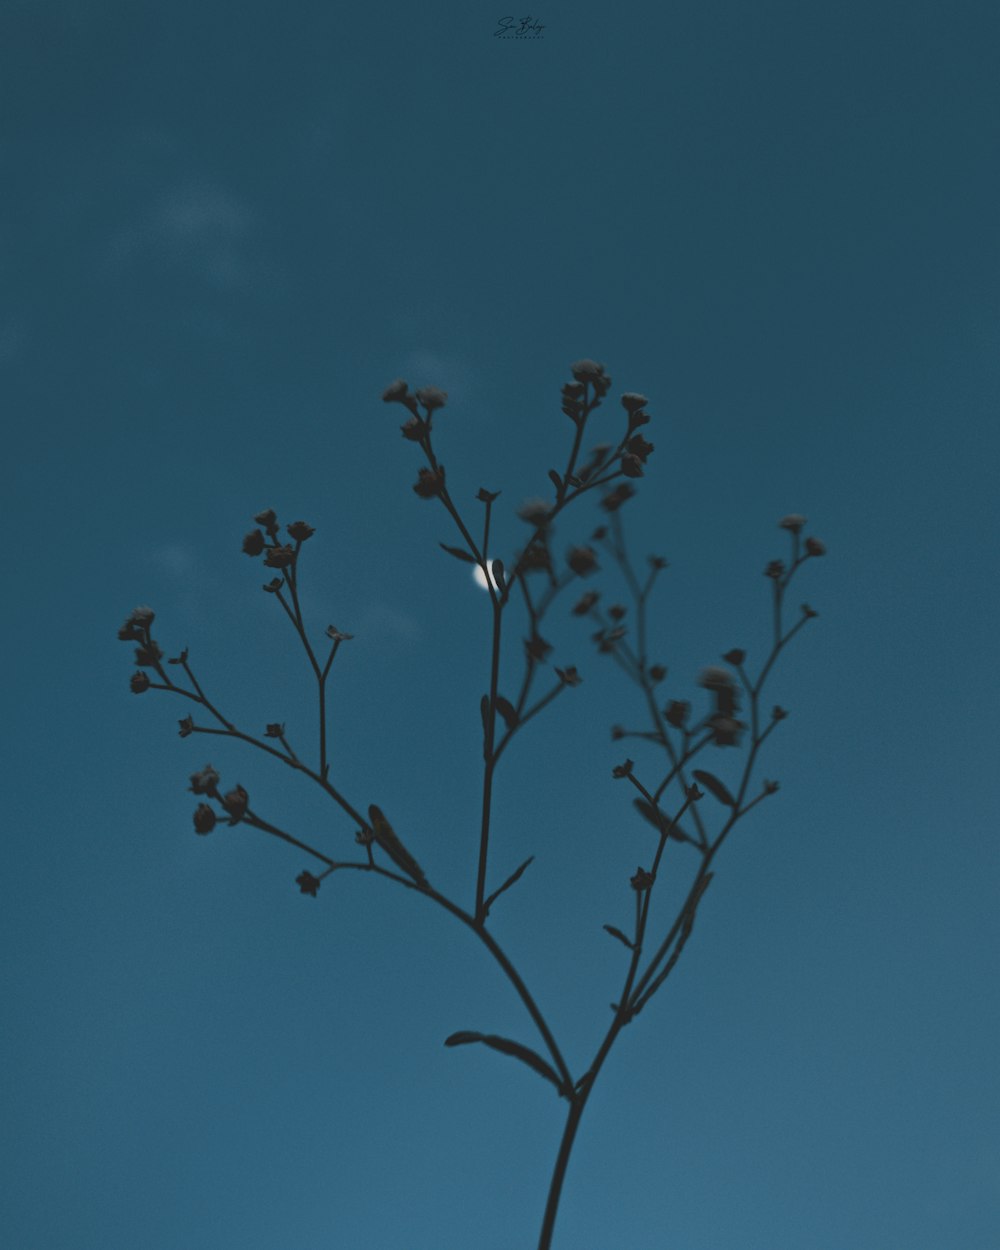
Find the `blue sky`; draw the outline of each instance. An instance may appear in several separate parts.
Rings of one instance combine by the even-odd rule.
[[[626,519],[636,550],[670,558],[654,604],[651,648],[670,668],[665,697],[691,698],[698,670],[734,645],[760,655],[769,626],[765,562],[785,554],[778,518],[802,511],[830,554],[803,567],[796,588],[820,613],[783,656],[770,689],[791,714],[765,748],[761,772],[783,788],[735,830],[675,975],[613,1052],[581,1126],[557,1230],[557,1247],[710,1250],[993,1250],[997,1230],[996,687],[1000,112],[996,6],[981,4],[566,5],[537,10],[544,39],[497,41],[498,10],[473,6],[6,3],[0,16],[0,342],[11,565],[5,615],[8,824],[3,944],[5,1122],[0,1221],[17,1250],[463,1250],[533,1246],[564,1114],[551,1088],[505,1057],[441,1042],[459,1028],[503,1033],[535,1045],[529,1019],[481,946],[448,916],[389,883],[345,872],[307,899],[294,886],[305,857],[245,827],[195,837],[187,777],[209,759],[264,815],[346,856],[354,831],[345,817],[239,744],[180,737],[169,697],[129,694],[130,652],[114,633],[135,603],[152,603],[167,653],[189,646],[194,669],[239,724],[312,724],[308,670],[240,540],[261,507],[316,526],[301,573],[307,618],[355,633],[336,661],[331,692],[332,773],[358,806],[382,805],[438,888],[471,904],[478,832],[479,711],[489,660],[487,598],[436,544],[455,541],[444,511],[411,493],[418,457],[379,394],[395,376],[450,392],[437,440],[455,498],[498,488],[496,541],[509,554],[525,531],[514,510],[565,457],[571,429],[558,404],[571,361],[595,356],[615,379],[600,432],[616,434],[621,390],[648,394],[654,456]],[[607,728],[641,719],[636,697],[564,607],[547,635],[585,677],[514,743],[499,772],[491,866],[499,879],[532,852],[536,862],[491,918],[579,1071],[603,1034],[626,956],[600,926],[628,923],[629,876],[652,848],[611,768],[623,755]],[[558,530],[558,549],[587,538],[598,515],[585,499]]]

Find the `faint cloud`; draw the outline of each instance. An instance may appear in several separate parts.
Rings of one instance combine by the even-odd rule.
[[[419,622],[411,615],[383,604],[376,604],[367,606],[355,626],[345,626],[361,638],[369,638],[375,641],[415,642],[421,637],[422,631]]]
[[[181,577],[190,574],[195,566],[195,560],[192,552],[188,549],[176,544],[167,544],[153,551],[152,562],[175,577]]]
[[[254,246],[261,227],[258,216],[247,203],[217,187],[198,185],[176,189],[159,198],[138,221],[119,232],[110,243],[111,264],[121,269],[140,261],[159,261],[196,270],[214,286],[224,289],[243,290],[251,286],[260,275],[259,248]]]
[[[414,390],[426,385],[438,386],[448,393],[450,402],[462,402],[470,398],[475,388],[476,373],[464,358],[454,354],[440,353],[421,348],[410,351],[403,356],[400,375],[406,379]]]

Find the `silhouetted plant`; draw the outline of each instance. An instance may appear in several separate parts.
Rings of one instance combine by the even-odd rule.
[[[748,799],[750,781],[761,747],[787,713],[781,706],[762,712],[762,690],[780,652],[816,612],[804,602],[794,625],[784,624],[785,594],[803,562],[826,553],[822,541],[802,535],[806,518],[791,513],[778,522],[790,540],[790,560],[772,559],[763,570],[771,585],[773,634],[769,653],[752,678],[744,651],[736,647],[702,670],[696,684],[707,693],[709,709],[698,718],[690,701],[660,694],[668,669],[650,658],[648,609],[651,592],[667,561],[651,555],[640,572],[628,551],[621,514],[655,447],[639,432],[649,421],[646,397],[629,391],[620,397],[626,420],[618,442],[599,444],[582,458],[583,432],[612,385],[602,364],[582,359],[570,367],[574,379],[562,387],[562,410],[574,426],[566,468],[548,473],[555,495],[529,500],[518,511],[530,534],[508,564],[491,554],[491,518],[499,493],[480,488],[481,537],[475,539],[451,492],[451,485],[433,445],[435,413],[447,405],[447,393],[431,385],[412,393],[402,379],[389,385],[382,398],[409,411],[401,432],[425,457],[412,490],[422,499],[435,500],[450,514],[461,544],[441,546],[451,557],[478,567],[488,593],[492,641],[488,692],[481,699],[484,768],[474,904],[468,911],[434,888],[381,809],[372,803],[362,812],[331,779],[327,747],[326,687],[334,660],[351,635],[329,625],[322,652],[313,645],[300,608],[299,581],[302,551],[315,529],[301,520],[285,526],[285,542],[274,510],[260,512],[242,543],[242,551],[276,573],[262,588],[273,595],[301,642],[317,686],[317,757],[311,764],[292,750],[284,723],[267,723],[260,737],[239,728],[210,700],[192,670],[187,650],[168,660],[152,635],[153,610],[136,608],[119,631],[119,639],[137,644],[131,690],[137,694],[157,689],[183,696],[210,719],[199,725],[190,714],[180,721],[180,736],[215,735],[239,740],[276,757],[326,792],[352,822],[360,858],[336,859],[259,815],[241,784],[223,791],[219,773],[209,764],[191,776],[191,792],[202,799],[192,816],[196,834],[207,835],[221,823],[248,825],[279,838],[311,857],[323,869],[300,872],[295,880],[302,894],[317,897],[324,880],[338,869],[374,873],[428,898],[460,921],[486,946],[520,997],[538,1032],[545,1054],[505,1037],[463,1029],[444,1040],[447,1047],[479,1043],[520,1060],[552,1084],[569,1107],[542,1221],[538,1250],[550,1247],[566,1168],[579,1123],[594,1083],[621,1030],[639,1015],[675,967],[689,939],[719,851],[737,822],[778,788],[778,781],[764,780],[759,793]],[[631,933],[606,923],[603,928],[629,951],[628,965],[609,1027],[582,1075],[571,1071],[533,995],[486,925],[491,908],[516,883],[534,859],[530,857],[496,888],[487,893],[493,785],[498,762],[521,729],[581,678],[575,666],[553,667],[554,680],[541,695],[534,689],[553,648],[540,632],[554,604],[569,585],[598,572],[601,551],[620,572],[632,603],[603,606],[597,589],[586,589],[570,612],[593,623],[596,651],[609,656],[641,694],[644,728],[612,727],[612,739],[636,738],[666,756],[654,781],[642,781],[632,758],[609,769],[611,779],[627,783],[635,811],[658,834],[652,858],[630,877],[634,915]],[[669,841],[688,847],[690,885],[672,923],[655,938],[649,930],[650,904]],[[574,545],[561,564],[553,545],[554,524],[563,511],[594,493],[605,516],[587,543]],[[501,694],[501,636],[516,593],[527,619],[519,690],[513,701]],[[706,747],[739,749],[749,739],[738,780],[732,788],[707,768],[691,766]]]

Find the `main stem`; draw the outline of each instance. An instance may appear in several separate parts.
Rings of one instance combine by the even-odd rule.
[[[484,906],[491,811],[493,777],[496,761],[494,754],[495,730],[500,658],[502,605],[499,596],[492,596],[493,630],[489,704],[485,729],[483,798],[475,909],[474,913],[477,924],[482,925],[485,919]]]
[[[587,1094],[585,1090],[575,1096],[570,1108],[557,1157],[551,1182],[537,1250],[550,1250],[558,1207],[569,1159],[585,1104]]]

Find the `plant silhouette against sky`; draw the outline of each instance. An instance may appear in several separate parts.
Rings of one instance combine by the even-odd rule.
[[[618,441],[583,449],[589,422],[610,391],[611,380],[598,362],[581,359],[570,368],[574,379],[562,387],[561,404],[574,432],[564,468],[548,471],[553,493],[519,508],[529,537],[508,563],[491,551],[491,518],[499,492],[479,489],[477,523],[466,521],[434,446],[435,414],[445,407],[448,394],[431,385],[411,393],[404,380],[389,385],[382,398],[408,411],[401,433],[424,456],[413,491],[447,511],[457,532],[456,545],[440,544],[451,557],[476,567],[488,595],[491,635],[488,692],[481,697],[483,776],[472,902],[466,907],[436,890],[417,859],[433,848],[406,846],[378,805],[352,802],[348,780],[332,777],[327,747],[326,689],[334,661],[351,635],[329,625],[318,648],[304,623],[298,590],[303,549],[315,530],[302,520],[281,528],[273,509],[259,513],[242,546],[248,557],[260,559],[271,577],[262,589],[273,597],[299,639],[316,682],[316,755],[299,756],[283,723],[269,723],[259,735],[234,725],[195,676],[186,650],[168,660],[153,636],[154,611],[135,608],[119,631],[119,639],[137,644],[131,690],[138,694],[157,689],[178,695],[192,705],[180,723],[180,736],[209,735],[240,740],[279,759],[328,795],[354,826],[354,857],[335,858],[258,813],[242,785],[226,789],[211,764],[191,775],[191,791],[200,799],[194,814],[195,833],[207,836],[219,823],[248,825],[288,843],[313,861],[295,880],[302,894],[317,897],[326,878],[340,869],[375,874],[424,896],[451,914],[485,945],[519,996],[538,1033],[539,1049],[496,1035],[463,1030],[445,1039],[447,1047],[479,1043],[519,1060],[551,1083],[568,1109],[541,1223],[539,1250],[550,1248],[566,1171],[579,1123],[598,1075],[620,1032],[637,1017],[670,975],[692,933],[699,903],[712,880],[717,854],[738,820],[779,789],[770,779],[750,798],[751,777],[763,744],[787,714],[779,705],[764,712],[763,688],[782,649],[817,613],[804,602],[791,626],[785,620],[787,590],[803,563],[826,552],[821,541],[802,535],[806,518],[792,513],[781,520],[790,556],[767,563],[773,628],[770,651],[753,677],[744,651],[735,647],[703,670],[698,680],[708,707],[699,717],[688,700],[661,697],[667,670],[648,655],[650,595],[667,561],[652,555],[638,568],[628,550],[622,515],[655,448],[641,431],[649,422],[646,397],[629,391],[620,397],[625,422]],[[543,626],[567,589],[592,577],[605,558],[620,571],[630,602],[605,605],[597,589],[582,589],[570,613],[590,623],[595,650],[609,657],[639,691],[643,729],[612,728],[614,740],[637,739],[662,751],[664,759],[650,778],[626,757],[610,771],[610,779],[624,784],[636,812],[657,834],[654,853],[621,887],[631,893],[631,930],[603,925],[629,955],[610,1023],[584,1071],[572,1073],[536,999],[487,926],[492,908],[533,862],[531,856],[498,886],[491,880],[489,858],[493,793],[498,764],[521,729],[582,680],[575,666],[551,667]],[[665,931],[650,927],[650,904],[671,840],[688,859],[689,889]],[[587,495],[597,503],[602,524],[561,559],[554,545],[555,520]],[[502,674],[502,637],[516,601],[528,623],[519,674]],[[744,752],[740,781],[732,790],[704,765],[706,748]]]

